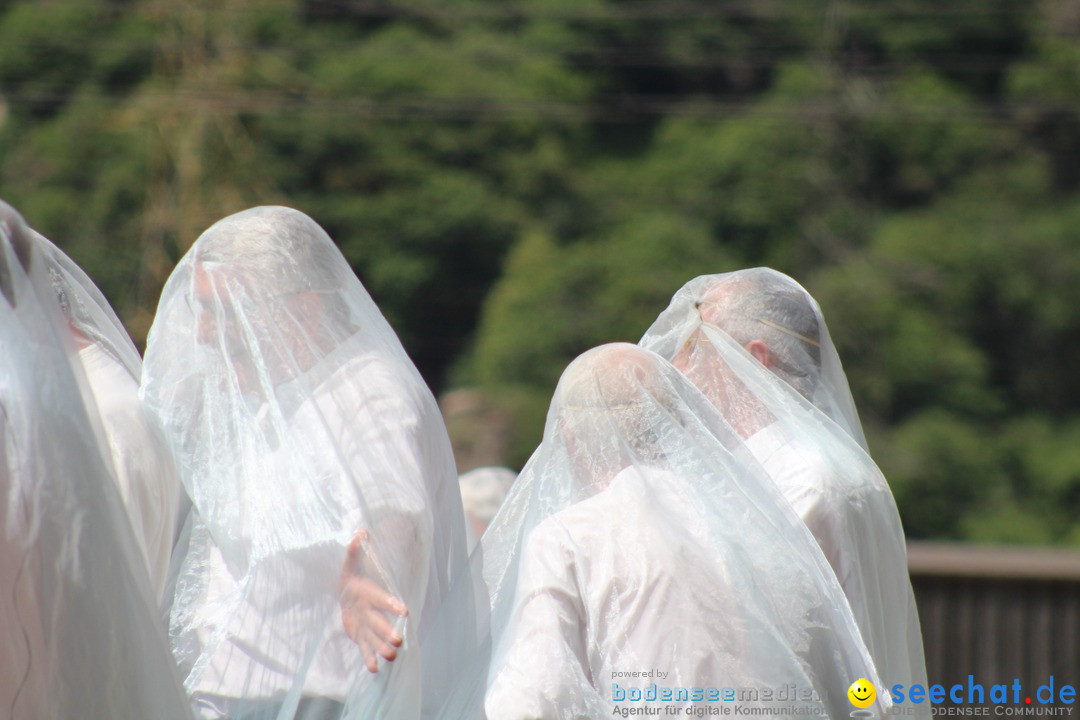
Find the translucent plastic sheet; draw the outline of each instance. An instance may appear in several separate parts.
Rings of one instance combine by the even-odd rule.
[[[418,717],[426,686],[421,647],[452,580],[467,568],[463,513],[450,444],[437,405],[391,329],[328,235],[305,214],[283,207],[259,207],[227,217],[206,230],[180,262],[165,286],[147,344],[142,397],[171,443],[192,508],[182,548],[175,555],[175,587],[169,619],[172,646],[194,706],[203,717],[261,718]],[[404,642],[392,664],[380,659],[377,674],[365,670],[365,648],[350,638],[343,625],[339,583],[349,544],[359,534],[354,570],[405,603],[408,615],[383,614]]]
[[[145,559],[155,593],[159,600],[164,588],[176,526],[180,486],[172,460],[161,438],[155,433],[138,397],[142,359],[118,317],[101,292],[84,272],[65,254],[42,235],[32,232],[67,329],[70,334],[100,422],[122,500]]]
[[[10,207],[0,202],[0,342],[4,349],[4,363],[0,367],[0,588],[5,597],[0,604],[0,716],[17,720],[84,718],[186,718],[190,714],[160,622],[142,553],[130,526],[114,482],[106,448],[94,414],[85,402],[90,396],[67,324],[57,305],[46,262],[22,218]]]
[[[472,560],[482,567],[491,610],[489,631],[478,651],[459,660],[459,674],[440,711],[445,718],[609,717],[623,708],[725,704],[727,690],[740,695],[738,704],[763,708],[810,706],[833,717],[847,716],[851,708],[845,692],[855,679],[877,677],[840,586],[810,534],[731,427],[704,396],[663,358],[632,345],[618,344],[590,350],[567,367],[553,396],[542,443],[516,480]],[[775,699],[783,691],[796,693],[792,699]]]
[[[639,343],[672,361],[695,384],[729,422],[814,535],[840,581],[880,675],[887,684],[925,684],[926,674],[917,610],[907,570],[905,537],[895,503],[887,482],[867,452],[848,386],[819,308],[806,291],[789,277],[765,267],[700,277],[681,288]]]

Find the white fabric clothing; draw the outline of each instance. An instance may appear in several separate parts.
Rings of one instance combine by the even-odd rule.
[[[909,686],[926,680],[921,640],[910,635],[920,627],[908,573],[895,570],[907,566],[906,547],[891,492],[873,463],[850,463],[865,475],[853,482],[837,477],[837,464],[821,454],[818,448],[799,437],[785,437],[790,431],[781,423],[774,423],[749,438],[746,444],[811,531],[845,591],[868,648],[876,660],[881,677],[889,686],[899,683]]]
[[[173,461],[160,438],[154,433],[138,399],[138,389],[142,360],[125,328],[103,294],[74,261],[44,236],[33,231],[32,236],[43,260],[53,294],[51,299],[59,306],[74,341],[90,393],[87,399],[87,407],[98,414],[112,471],[144,558],[157,599],[161,599],[168,571],[180,494],[180,486]]]
[[[866,451],[850,394],[818,306],[796,282],[776,271],[760,268],[694,279],[680,290],[639,343],[674,361],[732,425],[813,534],[841,584],[882,680],[888,684],[926,684],[926,674],[918,612],[907,569],[906,546],[900,517],[887,482]],[[772,349],[784,343],[794,346],[782,370],[770,369],[747,350],[761,339]],[[786,316],[807,321],[796,330],[784,327],[779,316],[769,317],[770,301],[785,305]],[[746,307],[756,307],[764,316],[747,318],[740,315]],[[706,320],[731,323],[739,338]],[[764,296],[749,304],[740,293],[756,292]]]
[[[378,477],[366,494],[367,510],[393,524],[403,543],[400,547],[386,542],[383,560],[400,565],[404,555],[430,545],[432,520],[415,488],[423,463],[423,447],[436,444],[421,435],[436,426],[428,423],[396,396],[395,384],[401,380],[374,355],[351,357],[309,398],[303,398],[288,423],[299,432],[317,421],[332,431],[331,445],[312,455],[320,461],[321,490],[342,502],[337,528],[327,528],[325,536],[297,537],[267,562],[257,561],[238,581],[202,526],[186,562],[203,568],[206,598],[194,606],[194,616],[175,624],[177,644],[185,645],[184,632],[194,631],[199,647],[215,648],[199,676],[189,679],[189,690],[195,698],[213,697],[270,700],[283,697],[296,681],[293,669],[311,662],[302,682],[302,696],[330,698],[344,703],[351,677],[362,670],[359,648],[346,636],[337,607],[337,577],[351,536],[364,520],[347,467],[363,467],[362,451],[413,459],[414,478]],[[289,437],[264,459],[267,477],[289,465],[293,444]],[[415,588],[414,606],[424,607],[424,590],[431,577],[411,577],[404,584]],[[307,632],[311,617],[329,617],[325,639],[311,638]],[[392,434],[369,432],[380,425],[394,427]],[[256,695],[252,687],[252,677],[261,677]],[[423,557],[410,567],[427,568]],[[223,633],[223,641],[214,643],[216,633]],[[244,543],[253,544],[256,538],[244,537]],[[258,590],[247,593],[245,583]]]
[[[739,660],[749,654],[745,631],[736,620],[735,594],[716,591],[730,583],[723,556],[707,554],[708,540],[693,533],[700,521],[675,477],[666,471],[630,468],[621,472],[606,490],[550,516],[534,528],[524,548],[516,593],[518,598],[502,663],[496,669],[485,700],[487,718],[560,717],[573,707],[574,694],[582,680],[606,694],[613,681],[627,685],[622,677],[636,671],[660,669],[665,675],[661,685],[692,687],[706,683],[742,686],[755,680]],[[670,521],[685,523],[692,535],[669,534],[665,525],[654,521],[658,512],[670,513]],[[685,573],[692,564],[710,565],[707,572]],[[663,508],[647,506],[648,497],[663,500]]]
[[[101,346],[92,343],[79,349],[78,355],[99,414],[112,462],[116,482],[130,522],[144,557],[156,597],[160,599],[165,585],[174,535],[174,525],[180,487],[173,462],[160,439],[152,430],[138,397],[138,381]]]
[[[462,656],[456,683],[437,717],[469,718],[604,717],[635,704],[622,696],[653,684],[674,694],[661,704],[682,708],[691,702],[677,696],[678,688],[773,688],[791,683],[817,698],[815,708],[834,716],[847,715],[849,677],[878,678],[843,592],[811,535],[735,433],[687,379],[661,357],[630,344],[612,344],[589,351],[570,364],[555,390],[542,442],[514,484],[472,558],[481,563],[491,608],[489,637],[476,657]],[[635,679],[620,673],[664,673]]]
[[[191,717],[167,644],[138,543],[132,533],[113,478],[100,432],[66,318],[62,317],[49,278],[47,262],[18,212],[0,201],[0,341],[5,357],[0,366],[0,585],[6,598],[0,604],[0,715],[9,720],[39,720]]]
[[[451,446],[437,404],[393,332],[329,236],[307,215],[285,207],[258,207],[224,218],[205,231],[175,268],[164,289],[147,343],[141,397],[171,446],[192,508],[189,531],[174,557],[175,580],[170,609],[170,637],[193,704],[204,717],[306,718],[305,702],[338,702],[319,718],[418,718],[429,672],[449,663],[450,642],[439,651],[424,648],[425,634],[449,591],[451,579],[467,570],[464,521]],[[360,650],[345,633],[342,612],[343,571],[358,571],[408,607],[408,617],[385,616],[405,640],[394,662],[381,661],[376,675],[366,671]],[[351,538],[367,532],[360,569],[343,565]]]

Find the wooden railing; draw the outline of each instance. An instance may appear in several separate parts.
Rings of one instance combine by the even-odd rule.
[[[995,683],[1011,684],[1015,678],[1032,691],[1053,676],[1059,688],[1062,683],[1080,687],[1080,552],[1051,549],[1033,549],[913,542],[908,543],[909,568],[919,610],[930,682],[947,686],[967,682],[970,674],[986,688]]]

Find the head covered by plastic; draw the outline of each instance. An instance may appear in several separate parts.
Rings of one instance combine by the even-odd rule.
[[[753,268],[726,273],[701,276],[687,283],[675,293],[668,307],[647,331],[640,344],[670,359],[686,352],[688,344],[702,341],[698,328],[704,323],[721,329],[741,347],[758,341],[767,352],[767,365],[774,374],[843,429],[865,449],[866,441],[842,366],[818,304],[806,290],[790,277],[769,268]],[[714,387],[715,392],[722,393],[731,388]]]
[[[170,621],[174,650],[187,674],[186,689],[205,715],[267,712],[273,717],[303,717],[305,704],[331,702],[341,706],[341,716],[358,717],[365,711],[408,718],[419,695],[419,643],[455,572],[465,566],[464,524],[452,451],[435,400],[382,315],[326,232],[304,213],[284,207],[257,207],[222,219],[204,232],[176,267],[164,289],[147,345],[142,396],[171,442],[193,508],[189,546],[178,571]],[[357,531],[367,532],[366,558],[374,562],[380,583],[409,607],[409,618],[394,618],[406,643],[399,659],[372,676],[363,669],[358,649],[342,631],[337,584],[347,545]]]
[[[459,485],[466,518],[470,531],[470,547],[474,546],[494,516],[518,474],[510,468],[495,466],[482,466],[470,470],[459,475]]]
[[[778,687],[791,682],[815,695],[828,713],[845,708],[846,678],[874,672],[842,592],[812,538],[743,447],[739,437],[686,378],[661,357],[630,344],[613,344],[587,351],[568,366],[553,395],[542,442],[516,481],[482,540],[483,576],[491,599],[490,656],[463,663],[455,693],[449,693],[442,717],[475,717],[482,707],[488,718],[610,716],[653,682],[660,688],[654,699],[675,707],[689,706],[689,688]]]
[[[67,255],[49,240],[37,232],[32,232],[35,242],[46,265],[50,283],[64,316],[76,333],[80,335],[80,344],[92,343],[108,354],[137,382],[141,374],[142,359],[130,336],[114,310],[100,290],[81,268]]]
[[[3,252],[0,256],[0,292],[10,306],[17,307],[19,299],[18,291],[33,292],[25,280],[32,266],[33,246],[33,238],[36,234],[26,223],[21,214],[7,203],[0,201],[0,235],[4,241]]]
[[[157,612],[157,606],[141,556],[113,480],[93,409],[85,403],[85,383],[65,321],[57,307],[45,260],[34,240],[36,235],[14,209],[0,201],[0,341],[6,352],[0,375],[0,583],[5,599],[0,604],[0,716],[16,720],[73,717],[186,717],[190,714]]]
[[[31,230],[31,234],[67,328],[74,342],[94,407],[99,415],[118,486],[136,536],[140,543],[156,592],[161,593],[165,581],[174,534],[179,487],[172,461],[160,438],[153,430],[138,399],[138,391],[142,368],[142,358],[118,316],[97,286],[73,260],[43,235]]]
[[[868,646],[885,682],[910,684],[926,681],[919,621],[907,569],[905,537],[889,485],[866,450],[865,440],[840,362],[817,303],[790,277],[769,268],[757,268],[699,277],[682,286],[639,343],[672,361],[702,392],[733,427],[814,535],[842,584]]]

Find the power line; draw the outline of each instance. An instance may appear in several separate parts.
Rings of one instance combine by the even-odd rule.
[[[347,12],[359,18],[394,19],[436,19],[441,21],[518,20],[610,21],[614,20],[673,21],[734,17],[743,18],[824,20],[827,6],[808,7],[804,0],[796,2],[768,2],[761,0],[710,0],[706,2],[648,1],[611,4],[584,4],[549,6],[536,3],[490,2],[464,3],[399,2],[363,0],[318,0],[314,2],[243,3],[215,4],[201,11],[206,16],[227,15],[268,16],[276,10],[304,17],[334,16]],[[1042,14],[1032,3],[991,3],[986,0],[953,1],[948,3],[912,2],[881,2],[845,3],[840,10],[846,18],[929,18],[1038,16]],[[110,18],[131,17],[129,11],[104,10],[102,14]],[[200,9],[185,3],[183,12],[188,15],[200,13]],[[154,20],[170,17],[168,12],[154,13]]]
[[[322,116],[347,115],[360,120],[503,120],[626,121],[673,116],[712,119],[744,117],[813,123],[838,116],[872,119],[885,116],[913,121],[975,120],[996,124],[1021,123],[1015,116],[1023,112],[1049,112],[1060,108],[1048,103],[1015,103],[1005,102],[969,104],[902,103],[872,100],[858,105],[822,100],[785,104],[765,101],[760,95],[746,95],[725,100],[686,99],[630,93],[584,102],[507,97],[400,95],[390,98],[359,95],[332,95],[224,89],[179,89],[175,90],[138,90],[138,100],[159,112],[181,113],[200,110],[228,113],[274,114],[287,113]],[[35,91],[33,85],[26,85],[1,97],[10,105],[50,104],[63,105],[76,98],[118,104],[130,102],[135,94],[111,95],[101,92],[74,92],[43,85]]]
[[[554,48],[536,48],[521,44],[477,50],[468,48],[454,49],[454,56],[489,61],[504,51],[507,59],[515,61],[546,59],[563,64],[569,69],[580,67],[654,67],[690,70],[731,69],[767,69],[794,57],[805,56],[814,49],[806,44],[767,44],[755,43],[752,49],[733,48],[727,51],[682,49],[673,51],[661,45],[649,46],[644,49],[594,43],[586,45],[566,45]],[[893,51],[886,53],[888,60],[857,65],[854,69],[859,72],[878,73],[901,72],[911,65],[925,65],[935,68],[962,71],[993,70],[1024,59],[1020,53],[990,53],[983,51],[954,50],[942,52]],[[295,45],[274,44],[250,45],[226,42],[214,44],[214,50],[220,52],[245,52],[254,57],[299,51]],[[363,45],[363,40],[319,43],[319,52],[329,52],[354,50]],[[378,47],[379,57],[387,61],[414,57],[414,53],[398,48]],[[160,43],[171,52],[182,52],[187,45]],[[110,47],[111,41],[105,36],[98,47]]]
[[[735,15],[768,18],[811,18],[824,16],[826,7],[808,8],[805,2],[764,2],[760,0],[712,0],[708,2],[646,1],[597,5],[586,4],[546,6],[535,3],[490,2],[476,3],[378,2],[369,0],[323,0],[306,5],[305,11],[310,15],[329,14],[331,10],[348,11],[361,16],[385,18],[415,17],[450,20],[461,19],[506,19],[605,20],[694,20]],[[888,17],[931,17],[1036,15],[1030,3],[992,4],[985,0],[971,0],[967,2],[931,3],[897,3],[869,2],[860,4],[846,3],[842,10],[847,16]],[[258,11],[253,7],[231,9],[243,11]]]

